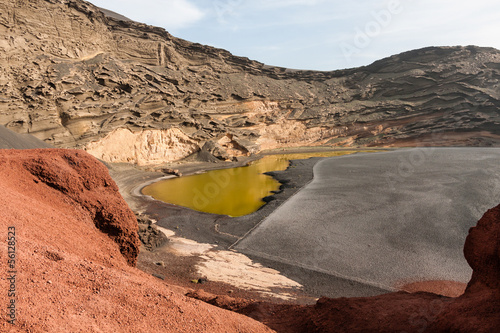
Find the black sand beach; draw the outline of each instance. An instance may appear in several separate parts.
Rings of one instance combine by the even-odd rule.
[[[287,277],[302,284],[304,293],[312,296],[349,297],[377,295],[395,290],[399,283],[427,280],[449,280],[461,282],[468,280],[469,270],[462,256],[461,248],[468,229],[480,216],[476,216],[500,199],[500,192],[486,185],[499,174],[496,161],[499,149],[489,148],[417,148],[374,154],[350,155],[330,159],[316,158],[291,161],[288,170],[269,173],[283,184],[279,192],[265,200],[269,202],[253,214],[234,218],[222,215],[212,215],[157,201],[139,195],[136,186],[159,177],[160,173],[120,171],[118,175],[128,174],[128,178],[116,178],[125,193],[136,209],[156,220],[158,226],[175,231],[176,235],[202,243],[214,244],[218,250],[236,249],[255,261],[279,271]],[[178,166],[182,172],[195,173],[218,165],[189,164]],[[363,257],[363,253],[376,253],[374,259],[364,264],[354,262],[354,257]],[[407,268],[396,263],[397,258],[407,257]],[[330,177],[323,175],[334,170],[336,179],[332,184]],[[355,224],[357,213],[369,216]],[[432,260],[442,261],[443,274],[439,274],[438,265]],[[313,181],[313,168],[317,169],[319,179]],[[406,195],[413,204],[405,206],[403,199]],[[363,271],[351,272],[346,268],[357,267]],[[323,182],[326,186],[324,190],[314,189]],[[323,258],[319,263],[310,261],[318,257]],[[370,232],[370,224],[379,226]],[[231,165],[236,167],[248,161],[244,161]],[[359,246],[374,247],[359,250]],[[335,193],[324,194],[332,188]],[[335,231],[338,225],[343,225],[339,231]],[[392,279],[383,278],[388,273]],[[405,160],[410,168],[402,165]],[[395,229],[396,223],[404,223]],[[335,241],[336,233],[341,237]]]
[[[335,276],[390,290],[402,284],[421,281],[456,281],[466,284],[472,272],[463,256],[462,247],[469,230],[488,208],[493,207],[500,198],[500,148],[417,148],[371,154],[349,155],[322,160],[314,166],[314,180],[270,215],[250,234],[237,244],[236,249],[244,253]]]
[[[122,164],[110,166],[110,172],[119,186],[123,196],[133,209],[156,220],[158,226],[175,231],[176,236],[193,240],[200,243],[214,244],[218,250],[232,249],[234,244],[247,235],[266,218],[313,179],[313,167],[324,158],[313,157],[308,159],[291,161],[287,170],[267,173],[282,183],[279,192],[265,199],[267,203],[254,213],[245,216],[237,217],[209,214],[158,201],[140,194],[140,189],[147,184],[161,179],[165,175],[159,172],[143,171],[129,165]],[[332,296],[368,296],[382,294],[388,290],[310,270],[291,265],[285,263],[248,255],[251,259],[264,265],[276,269],[289,278],[303,285],[303,294],[315,297],[325,295]],[[180,164],[173,166],[185,175],[223,167],[225,168],[242,166],[262,156],[254,156],[240,162],[216,163],[194,163]],[[301,148],[295,149],[281,150],[267,153],[296,153],[326,151],[331,151],[331,148]],[[141,257],[145,259],[144,265],[148,267],[150,271],[159,271],[153,266],[148,264],[147,261],[159,260],[159,257],[143,251],[139,259],[141,263]],[[198,261],[184,259],[180,260],[191,266],[195,265]],[[183,270],[188,274],[194,274],[192,268]],[[188,275],[183,280],[188,280],[194,275]],[[174,260],[175,265],[179,266],[178,260]]]

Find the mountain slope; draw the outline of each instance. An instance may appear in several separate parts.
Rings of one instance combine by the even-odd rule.
[[[0,149],[24,149],[47,148],[54,148],[49,144],[44,142],[30,135],[26,134],[19,134],[7,129],[2,125],[0,125]]]
[[[332,72],[302,71],[267,66],[261,63],[233,55],[224,50],[185,41],[174,37],[162,29],[106,15],[91,4],[80,0],[35,0],[28,2],[6,2],[0,3],[0,31],[5,38],[0,43],[0,123],[18,132],[28,132],[59,147],[82,147],[103,160],[147,164],[180,159],[202,148],[207,141],[234,156],[247,154],[270,148],[324,144],[339,145],[498,145],[500,141],[500,86],[500,50],[475,47],[433,47],[408,52],[381,60],[365,67]],[[174,144],[177,149],[175,155],[167,152]],[[124,142],[129,149],[119,149]]]

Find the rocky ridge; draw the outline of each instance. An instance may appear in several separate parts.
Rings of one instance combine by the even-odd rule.
[[[181,159],[198,151],[206,144],[217,149],[218,159],[230,159],[268,149],[289,146],[324,145],[363,146],[468,145],[499,145],[500,67],[500,51],[491,48],[467,47],[432,47],[399,54],[360,68],[327,72],[303,71],[267,66],[259,62],[235,56],[224,50],[189,42],[172,36],[165,30],[128,20],[80,0],[34,0],[30,1],[1,1],[0,7],[0,123],[19,133],[29,133],[58,147],[83,148],[105,161],[154,164]],[[122,143],[128,149],[116,150]]]

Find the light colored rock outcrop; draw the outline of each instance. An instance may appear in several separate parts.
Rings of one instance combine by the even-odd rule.
[[[101,140],[87,144],[84,149],[93,156],[107,162],[118,163],[133,163],[140,166],[161,164],[182,159],[199,150],[198,144],[177,128],[163,130],[143,130],[135,132],[127,129],[116,129]]]

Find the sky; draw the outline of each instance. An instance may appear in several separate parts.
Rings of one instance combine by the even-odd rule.
[[[225,49],[238,56],[242,56],[271,65],[297,69],[322,70],[334,70],[362,66],[391,55],[428,46],[442,46],[473,45],[500,48],[500,0],[362,0],[353,1],[345,0],[89,0],[93,4],[122,14],[133,20],[165,28],[171,35],[190,41]]]

